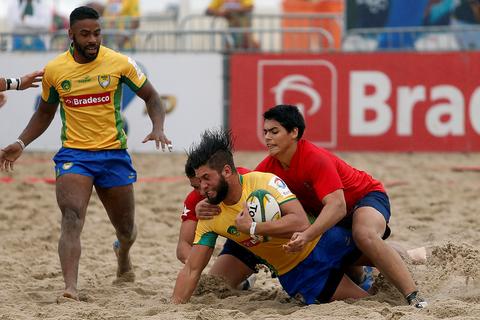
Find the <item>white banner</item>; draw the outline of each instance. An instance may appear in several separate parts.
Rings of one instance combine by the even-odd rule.
[[[222,56],[217,54],[135,54],[130,56],[139,63],[151,82],[160,94],[165,97],[168,112],[165,123],[165,131],[168,138],[172,140],[174,147],[174,151],[182,152],[190,146],[193,141],[198,141],[200,133],[207,128],[218,127],[223,124],[223,97]],[[8,103],[0,109],[0,147],[4,147],[16,139],[25,127],[33,114],[36,102],[40,97],[42,91],[38,88],[21,91],[7,91]],[[142,152],[155,151],[154,143],[141,144],[141,142],[151,129],[151,122],[145,111],[145,105],[142,99],[135,96],[129,101],[127,93],[123,98],[127,105],[123,110],[128,126],[128,143],[129,151]],[[50,59],[54,58],[57,54],[47,53],[27,53],[23,54],[1,53],[0,58],[0,77],[16,77],[43,68]],[[28,146],[28,150],[47,151],[55,151],[61,147],[60,135],[61,129],[61,121],[58,111],[55,119],[44,134]]]

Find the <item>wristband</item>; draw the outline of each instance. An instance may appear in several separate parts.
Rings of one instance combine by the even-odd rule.
[[[6,90],[15,90],[13,89],[19,90],[21,82],[21,79],[17,78],[6,78]]]
[[[255,231],[257,223],[254,221],[252,221],[252,223],[250,227],[250,236],[253,237],[255,236]]]
[[[20,139],[17,139],[15,142],[19,144],[21,146],[22,150],[24,150],[26,146],[25,146],[24,142]]]

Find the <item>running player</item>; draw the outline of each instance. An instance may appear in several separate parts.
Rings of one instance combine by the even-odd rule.
[[[42,82],[43,92],[39,107],[18,139],[0,152],[0,164],[2,170],[11,170],[15,161],[22,153],[25,147],[37,138],[47,129],[54,117],[59,103],[61,107],[60,112],[63,125],[61,133],[62,147],[55,156],[56,188],[57,202],[62,213],[61,232],[58,250],[65,284],[64,297],[78,300],[77,281],[81,249],[80,236],[85,221],[86,209],[94,186],[115,229],[119,241],[117,277],[126,281],[134,281],[134,275],[129,253],[136,237],[136,229],[134,221],[134,199],[133,184],[137,176],[126,148],[127,143],[120,112],[121,90],[122,83],[126,83],[137,95],[145,101],[153,127],[143,142],[154,141],[157,147],[171,146],[171,142],[164,134],[165,110],[156,91],[137,64],[130,58],[101,45],[101,31],[98,13],[93,9],[84,6],[74,9],[70,16],[70,28],[68,33],[72,43],[68,51],[58,56],[47,64]]]

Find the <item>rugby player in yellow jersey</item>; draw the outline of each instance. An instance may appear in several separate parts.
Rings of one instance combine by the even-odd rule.
[[[184,303],[188,301],[195,289],[201,274],[212,254],[216,239],[220,235],[238,243],[252,252],[264,261],[270,268],[273,274],[277,275],[282,286],[289,295],[299,299],[307,304],[327,302],[334,299],[355,298],[366,297],[368,293],[356,285],[344,273],[344,267],[351,264],[359,258],[361,254],[354,244],[350,230],[335,226],[309,243],[298,252],[286,253],[283,248],[289,241],[289,237],[295,232],[307,229],[310,225],[305,212],[299,202],[281,179],[271,173],[251,172],[240,176],[236,171],[232,153],[232,140],[229,132],[224,130],[203,132],[201,142],[190,149],[188,153],[188,159],[200,181],[200,188],[211,203],[219,206],[221,213],[208,220],[198,220],[194,244],[187,262],[178,275],[171,301],[175,303]],[[279,203],[282,214],[282,219],[253,224],[244,203],[249,194],[256,189],[266,189]]]
[[[117,277],[129,281],[134,281],[134,275],[129,255],[129,251],[136,238],[136,229],[134,221],[134,195],[132,183],[136,181],[136,174],[127,150],[126,138],[120,113],[121,86],[124,82],[144,100],[153,125],[152,130],[142,142],[155,141],[157,148],[171,145],[171,141],[164,134],[165,110],[156,91],[133,60],[101,45],[101,31],[98,12],[88,7],[79,7],[71,12],[69,36],[72,41],[70,49],[49,62],[46,67],[42,83],[43,90],[41,102],[26,128],[15,142],[4,148],[0,154],[0,165],[2,170],[12,170],[14,161],[22,154],[23,149],[45,131],[53,119],[59,103],[61,117],[63,125],[61,135],[62,147],[54,157],[56,174],[56,191],[57,201],[62,213],[61,232],[58,249],[65,286],[63,297],[74,299],[78,299],[77,280],[81,250],[80,235],[84,224],[87,206],[94,186],[116,231],[119,242]]]

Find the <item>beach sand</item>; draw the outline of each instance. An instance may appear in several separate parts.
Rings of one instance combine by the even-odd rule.
[[[82,236],[82,252],[79,275],[80,302],[56,298],[62,293],[63,283],[57,251],[60,226],[60,212],[56,204],[53,165],[50,153],[25,153],[18,162],[13,173],[0,173],[0,319],[170,319],[435,319],[480,319],[480,231],[479,204],[480,172],[469,170],[453,170],[460,166],[470,167],[480,164],[480,154],[450,154],[340,153],[341,157],[356,167],[367,171],[386,184],[392,203],[391,240],[409,249],[426,245],[433,254],[425,264],[408,264],[423,295],[430,302],[429,309],[419,310],[407,306],[399,293],[382,276],[376,277],[375,288],[379,291],[376,295],[357,301],[343,301],[305,307],[288,298],[275,279],[271,279],[267,272],[259,271],[254,289],[249,291],[234,291],[215,279],[203,276],[199,295],[195,295],[187,305],[171,305],[169,301],[178,271],[183,266],[176,260],[175,251],[184,197],[190,190],[187,179],[183,177],[184,153],[133,154],[133,159],[140,180],[135,184],[136,218],[139,234],[131,253],[136,275],[136,282],[115,284],[116,261],[112,249],[115,233],[95,192],[92,196]],[[236,152],[236,165],[253,168],[265,154]]]

